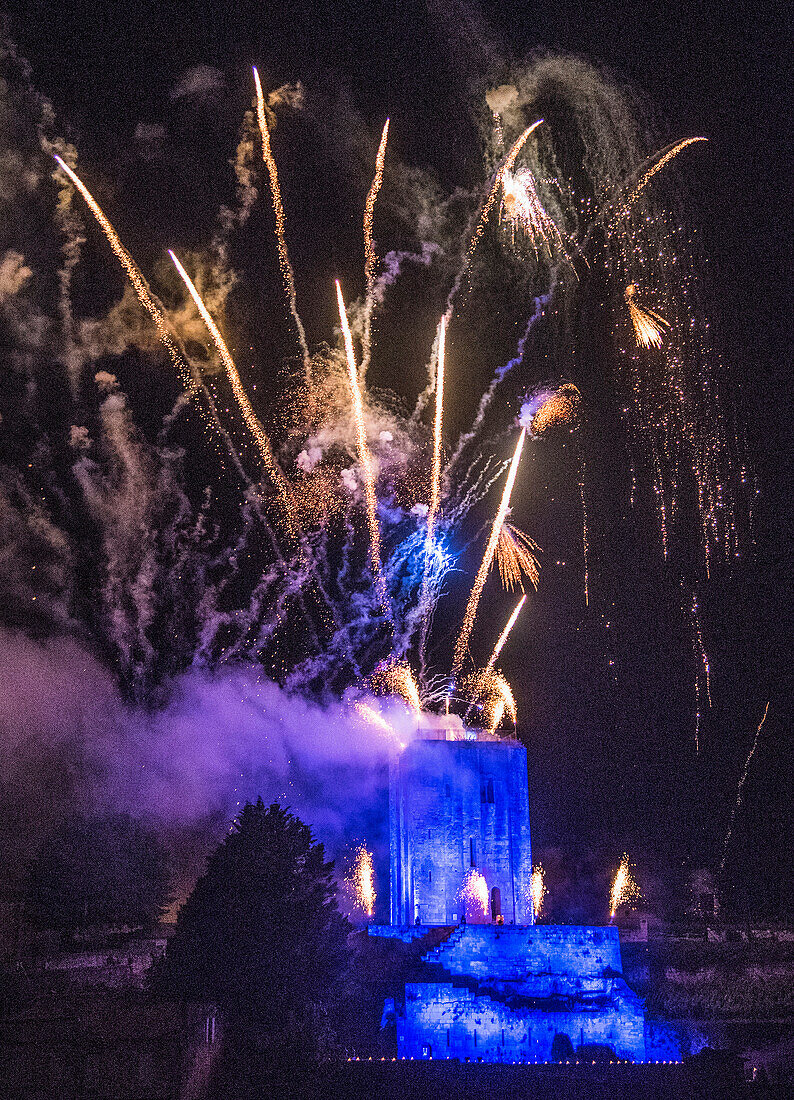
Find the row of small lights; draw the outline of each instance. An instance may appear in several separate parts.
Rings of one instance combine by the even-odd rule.
[[[548,1061],[541,1062],[535,1061],[530,1062],[522,1060],[507,1060],[501,1062],[479,1063],[497,1065],[501,1064],[544,1065],[602,1065],[606,1064],[613,1065],[683,1065],[681,1060],[633,1062],[617,1060],[611,1060],[607,1063],[594,1060],[592,1062],[577,1060],[573,1062],[569,1061],[562,1062]],[[346,1062],[369,1062],[378,1061],[383,1062],[412,1061],[416,1060],[425,1061],[460,1060],[449,1055],[444,1058],[424,1058],[416,1059],[412,1057],[393,1057],[389,1059],[383,1056],[379,1059],[371,1057],[362,1058],[356,1057],[347,1057]]]

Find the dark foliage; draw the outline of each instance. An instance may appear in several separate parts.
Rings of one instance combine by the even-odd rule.
[[[97,925],[149,926],[160,918],[169,901],[170,865],[167,853],[153,828],[127,814],[103,817],[74,817],[67,820],[43,844],[30,876],[27,903],[30,918],[41,927],[69,932]]]
[[[266,807],[260,798],[256,804],[246,804],[228,836],[210,858],[207,870],[180,911],[175,932],[153,984],[162,995],[217,1005],[227,1022],[226,1050],[217,1074],[245,1096],[245,1084],[293,1075],[299,1078],[330,1053],[334,1041],[327,1014],[328,999],[347,962],[349,924],[338,912],[332,862],[326,862],[323,844],[315,843],[310,828],[276,803]]]

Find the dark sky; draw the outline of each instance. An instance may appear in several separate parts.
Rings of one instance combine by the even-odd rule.
[[[716,340],[729,372],[734,406],[748,436],[749,465],[760,485],[753,551],[740,571],[718,573],[703,594],[704,632],[714,671],[715,708],[703,727],[716,751],[695,762],[682,756],[687,741],[686,660],[656,599],[667,583],[655,558],[639,569],[643,549],[626,549],[632,579],[622,587],[613,562],[603,590],[624,593],[612,629],[622,633],[626,680],[614,688],[605,661],[604,627],[569,606],[556,623],[556,582],[550,575],[532,628],[519,641],[533,672],[512,663],[512,675],[529,727],[535,841],[542,846],[593,833],[657,848],[666,859],[714,860],[744,758],[765,702],[771,700],[768,724],[747,788],[746,825],[735,860],[745,867],[751,850],[762,869],[750,885],[760,895],[792,870],[790,797],[791,531],[791,387],[789,267],[787,17],[783,4],[538,3],[490,2],[478,6],[409,2],[211,3],[106,0],[95,7],[27,0],[6,4],[12,37],[32,65],[34,83],[55,105],[60,125],[79,146],[82,164],[102,163],[106,179],[121,165],[138,122],[169,122],[183,143],[224,172],[241,112],[249,105],[248,66],[257,63],[270,86],[298,79],[349,100],[375,134],[389,114],[400,158],[436,172],[444,187],[472,186],[481,176],[481,156],[469,108],[474,90],[501,76],[498,58],[516,59],[538,50],[572,51],[634,85],[649,104],[660,143],[695,133],[710,138],[687,177],[693,223],[701,227],[710,269],[704,275]],[[136,253],[153,256],[172,244],[165,227],[176,208],[181,239],[205,235],[218,197],[186,160],[183,177],[161,180],[197,196],[194,221],[168,199],[144,221],[129,212],[125,229]],[[167,97],[181,73],[199,63],[219,68],[226,78],[228,114],[193,131]],[[340,204],[341,229],[328,229],[318,279],[343,255],[353,233]],[[554,684],[535,699],[522,698],[521,682]],[[124,198],[151,194],[127,175]],[[307,148],[305,171],[318,172],[319,151]],[[324,197],[329,224],[337,212],[332,196]],[[329,313],[315,321],[319,335],[332,318]],[[309,253],[308,242],[297,240],[297,258]],[[539,541],[554,546],[553,530]]]

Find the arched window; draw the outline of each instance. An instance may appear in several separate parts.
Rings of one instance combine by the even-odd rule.
[[[496,886],[492,888],[491,895],[491,916],[494,923],[501,915],[501,895],[499,887]]]

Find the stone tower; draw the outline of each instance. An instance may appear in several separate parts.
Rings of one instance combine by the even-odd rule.
[[[390,762],[390,788],[391,926],[450,926],[465,920],[475,923],[500,919],[506,924],[529,925],[533,920],[530,891],[531,857],[526,749],[517,741],[456,729],[425,730]],[[487,905],[465,903],[464,884],[474,873],[481,875],[480,892],[487,890]]]

